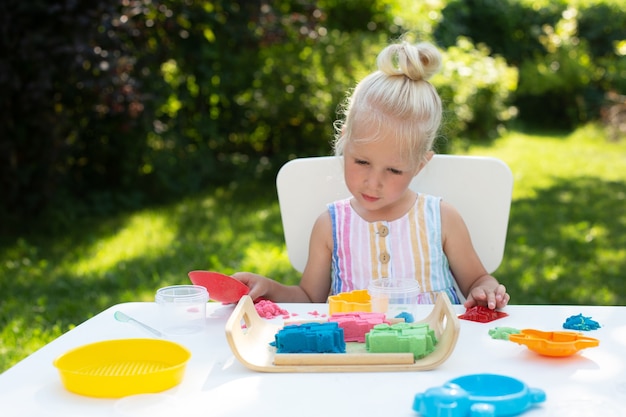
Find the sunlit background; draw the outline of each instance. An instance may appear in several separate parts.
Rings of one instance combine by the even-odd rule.
[[[0,56],[0,316],[0,371],[112,304],[128,301],[153,301],[155,291],[162,286],[189,283],[187,272],[199,268],[227,273],[248,269],[293,284],[300,278],[287,259],[274,183],[275,171],[292,157],[329,154],[333,120],[347,90],[373,67],[377,51],[406,32],[409,40],[431,40],[441,48],[446,64],[433,81],[447,106],[438,152],[495,156],[505,161],[514,173],[515,183],[504,262],[494,274],[507,285],[514,304],[626,304],[623,280],[626,266],[626,13],[618,0],[543,1],[483,0],[434,0],[362,1],[358,0],[294,1],[159,1],[27,2],[8,0],[0,7],[6,56]]]

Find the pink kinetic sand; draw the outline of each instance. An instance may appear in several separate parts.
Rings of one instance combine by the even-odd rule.
[[[262,300],[255,303],[255,308],[260,317],[270,319],[280,316],[289,316],[289,312],[281,308],[273,302],[268,300]]]
[[[369,332],[375,325],[383,323],[389,324],[385,317],[385,313],[369,312],[348,312],[346,313],[335,313],[331,315],[329,321],[332,322],[337,322],[339,326],[344,330],[344,340],[347,342],[365,342],[365,334]]]

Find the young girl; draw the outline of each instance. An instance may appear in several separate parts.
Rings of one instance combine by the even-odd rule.
[[[358,83],[347,103],[343,121],[336,124],[335,154],[344,158],[345,181],[352,198],[331,203],[315,222],[310,239],[309,256],[299,285],[288,286],[252,273],[240,272],[233,275],[249,287],[252,299],[263,297],[276,302],[326,302],[329,295],[366,288],[371,279],[387,277],[413,277],[419,282],[421,290],[420,303],[433,303],[437,292],[445,292],[453,303],[460,303],[454,280],[466,299],[465,308],[481,305],[494,309],[504,307],[510,300],[505,288],[485,270],[472,245],[468,231],[459,213],[451,206],[437,197],[415,193],[408,188],[412,180],[433,156],[432,146],[441,122],[442,104],[435,89],[427,80],[441,67],[441,55],[433,45],[424,42],[416,45],[403,42],[386,47],[377,58],[378,70]]]

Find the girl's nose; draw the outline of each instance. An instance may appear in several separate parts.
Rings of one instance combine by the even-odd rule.
[[[370,170],[366,178],[366,181],[368,185],[374,188],[379,188],[382,183],[382,177],[381,173],[376,170]]]

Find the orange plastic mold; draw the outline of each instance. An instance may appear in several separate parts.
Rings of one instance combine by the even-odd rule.
[[[516,343],[524,345],[531,350],[545,356],[559,357],[570,356],[585,348],[595,347],[599,345],[599,340],[597,339],[585,336],[578,332],[564,331],[559,331],[547,332],[531,329],[524,329],[518,334],[510,334],[509,340]]]
[[[371,312],[371,298],[369,292],[366,290],[356,290],[349,292],[344,292],[328,297],[329,310],[329,314],[349,312]]]

